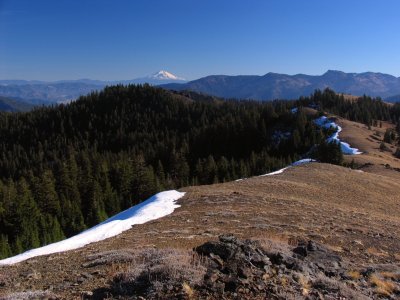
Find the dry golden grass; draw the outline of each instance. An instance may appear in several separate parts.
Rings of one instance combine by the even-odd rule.
[[[378,249],[374,247],[371,247],[367,249],[366,252],[371,255],[376,256],[383,257],[387,257],[390,255],[385,251],[383,251]]]
[[[351,277],[354,280],[359,280],[362,276],[359,271],[352,270],[348,272],[347,271],[347,275]]]
[[[280,285],[284,287],[285,287],[287,286],[289,282],[287,277],[283,276],[280,278]]]
[[[391,296],[395,290],[396,286],[393,282],[385,280],[381,278],[375,274],[372,274],[369,279],[370,283],[375,287],[377,293],[383,296]]]
[[[182,285],[182,287],[184,291],[185,292],[189,299],[193,299],[195,294],[194,290],[191,287],[188,283],[184,282]]]
[[[138,260],[127,269],[115,275],[112,281],[112,288],[115,293],[123,295],[130,295],[138,289],[143,289],[144,285],[148,289],[161,291],[170,286],[181,286],[185,292],[189,297],[193,297],[194,292],[191,288],[192,285],[200,284],[203,280],[206,270],[205,266],[201,263],[201,257],[195,254],[190,251],[173,249],[148,249],[143,252],[138,254]]]
[[[308,278],[303,274],[299,274],[298,283],[301,285],[302,291],[303,296],[309,295],[308,294],[311,287],[311,284]]]
[[[347,156],[346,159],[349,163],[353,158],[355,162],[359,164],[373,164],[365,168],[362,170],[369,172],[382,175],[395,177],[400,181],[400,172],[392,171],[383,166],[385,165],[389,165],[393,168],[400,168],[400,159],[397,159],[393,154],[396,149],[395,145],[386,144],[390,151],[380,151],[380,144],[383,140],[384,133],[387,128],[394,128],[393,124],[386,122],[382,122],[382,128],[378,127],[372,127],[370,131],[367,126],[362,124],[346,120],[338,117],[337,122],[343,129],[339,136],[342,139],[347,142],[353,147],[360,149],[364,153],[361,155],[351,156]],[[375,134],[379,132],[379,136]]]
[[[396,272],[387,272],[389,271],[384,272],[380,272],[381,276],[382,276],[387,279],[398,280],[400,280],[400,269],[399,272],[395,273]]]

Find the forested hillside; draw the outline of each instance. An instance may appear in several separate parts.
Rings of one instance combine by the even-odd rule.
[[[188,93],[176,94],[147,86],[111,86],[100,93],[93,93],[73,103],[49,108],[40,108],[28,113],[1,113],[0,118],[0,253],[2,257],[67,237],[96,224],[110,216],[145,199],[159,190],[175,188],[191,184],[206,184],[226,181],[267,172],[281,167],[297,159],[325,137],[303,113],[293,115],[289,109],[290,103],[282,102],[269,103],[224,101],[205,96]]]
[[[317,94],[311,99],[301,99],[298,103],[281,101],[267,103],[247,101],[227,101],[190,92],[175,93],[151,87],[130,85],[109,87],[98,93],[93,93],[67,105],[38,108],[28,113],[0,113],[0,256],[3,257],[68,237],[96,224],[108,217],[145,199],[158,191],[188,185],[207,184],[267,173],[299,159],[315,145],[320,144],[324,152],[335,152],[338,148],[327,146],[324,141],[329,132],[322,132],[301,109],[294,115],[290,109],[294,106],[316,102],[325,106],[324,94]],[[394,112],[385,110],[385,120]]]
[[[372,98],[365,95],[361,97],[350,100],[343,95],[340,95],[329,89],[325,89],[323,92],[318,90],[314,92],[311,96],[306,98],[302,97],[297,103],[304,106],[310,106],[318,108],[319,110],[328,112],[345,118],[349,120],[366,124],[370,129],[371,126],[382,127],[382,121],[386,121],[395,124],[395,129],[387,128],[384,137],[383,142],[396,145],[398,147],[394,155],[398,158],[400,158],[400,103],[390,104],[386,103],[380,98]],[[381,150],[387,149],[384,143],[381,143]]]
[[[332,89],[326,89],[323,91],[317,90],[309,97],[301,97],[298,103],[304,106],[309,106],[316,107],[320,110],[329,112],[336,115],[343,117],[349,120],[363,123],[370,126],[374,125],[377,126],[379,121],[388,121],[396,124],[400,123],[400,103],[392,104],[385,103],[381,98],[372,98],[365,95],[354,100],[348,100],[344,95],[336,94]]]

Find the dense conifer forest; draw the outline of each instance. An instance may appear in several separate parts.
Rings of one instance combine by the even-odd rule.
[[[375,100],[366,100],[365,106],[354,106],[342,108],[343,102],[331,103],[331,96],[336,101],[338,96],[327,91],[317,92],[310,98],[303,98],[296,102],[277,101],[273,102],[227,101],[188,92],[175,93],[152,87],[131,85],[107,87],[103,91],[90,94],[70,104],[38,108],[28,113],[0,113],[0,257],[5,257],[68,237],[96,224],[120,211],[140,202],[158,191],[190,185],[217,183],[273,171],[301,158],[313,148],[319,149],[314,153],[322,160],[340,163],[341,159],[340,146],[325,144],[325,138],[329,133],[317,128],[313,122],[301,109],[295,115],[289,110],[294,106],[315,104],[341,115],[355,113],[347,116],[358,121],[357,109],[365,109],[371,112],[371,120],[399,119],[399,108],[387,108]]]
[[[400,122],[400,103],[392,104],[385,103],[381,98],[373,98],[365,95],[357,99],[349,100],[343,95],[337,94],[330,89],[325,89],[324,91],[316,90],[314,94],[309,97],[301,97],[298,103],[304,106],[312,106],[318,108],[319,110],[328,112],[345,118],[349,120],[363,123],[370,126],[379,126],[378,121],[388,121],[397,124]]]

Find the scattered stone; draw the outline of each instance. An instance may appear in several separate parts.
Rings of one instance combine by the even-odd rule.
[[[83,282],[87,279],[83,277],[78,277],[76,281],[78,284],[84,283]]]
[[[92,275],[88,273],[84,272],[85,273],[81,273],[81,277],[86,278],[84,279],[89,279],[93,278],[93,275]]]
[[[27,279],[30,279],[37,280],[41,278],[41,274],[40,273],[35,271],[36,270],[30,270],[28,271],[21,274],[21,275]]]
[[[147,255],[145,261],[128,272],[121,273],[116,276],[108,293],[117,299],[121,296],[131,299],[186,299],[242,299],[246,300],[255,299],[272,299],[276,300],[291,299],[368,299],[373,293],[368,277],[376,271],[371,267],[359,273],[363,276],[355,282],[349,274],[351,270],[341,257],[321,244],[314,241],[300,241],[289,244],[275,243],[263,244],[259,242],[250,240],[241,240],[232,235],[221,235],[217,241],[209,241],[195,248],[192,259],[196,258],[196,264],[191,265],[190,260],[179,266],[184,260],[178,258],[181,253],[174,253],[169,250],[155,250]],[[92,274],[82,273],[78,279],[89,279]]]
[[[89,299],[93,296],[93,292],[91,291],[84,291],[81,293],[81,297],[84,299]]]

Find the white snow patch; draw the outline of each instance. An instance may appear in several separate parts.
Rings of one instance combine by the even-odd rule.
[[[340,143],[342,152],[345,154],[350,155],[354,155],[363,154],[356,148],[352,148],[348,143],[344,142],[339,139],[339,134],[342,130],[342,128],[334,122],[329,119],[325,116],[323,116],[313,121],[317,126],[322,127],[327,129],[331,128],[336,129],[336,132],[331,136],[327,139],[327,142],[331,142],[335,141]]]
[[[294,167],[292,166],[297,166],[313,162],[317,161],[316,160],[308,158],[307,158],[295,162],[288,166],[279,170],[269,173],[261,175],[260,176],[260,177],[269,176],[280,174],[282,173],[289,168]]]
[[[306,159],[302,159],[291,164],[290,166],[297,166],[313,162],[316,162],[316,160],[309,158],[304,158]]]
[[[298,108],[296,107],[292,109],[291,108],[291,113],[294,114],[296,114],[298,112]]]
[[[129,229],[136,224],[141,224],[163,217],[172,213],[177,208],[181,206],[175,203],[179,199],[184,196],[185,193],[173,190],[158,193],[145,201],[126,210],[83,232],[70,238],[38,248],[30,250],[18,255],[6,259],[0,260],[0,265],[8,265],[17,263],[33,257],[51,254],[80,248],[90,243],[97,242],[117,235]]]
[[[279,170],[269,173],[261,175],[259,176],[261,177],[275,175],[283,173],[285,170],[289,168],[290,167],[287,167],[283,168]]]
[[[152,74],[154,75],[149,76],[150,78],[160,80],[178,80],[182,81],[186,79],[182,78],[181,78],[169,72],[164,70],[160,70],[159,72]]]

